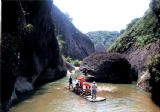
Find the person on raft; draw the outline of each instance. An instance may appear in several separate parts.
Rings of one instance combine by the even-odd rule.
[[[97,91],[96,88],[97,90],[97,85],[95,81],[93,81],[92,86],[92,99],[96,99],[96,95]]]
[[[73,88],[72,77],[70,75],[69,82],[69,89],[72,89],[70,88],[74,89]]]
[[[91,91],[90,87],[86,86],[86,88],[84,92],[84,95],[87,96],[91,95]]]
[[[84,75],[87,76],[87,70],[85,68],[84,72]]]

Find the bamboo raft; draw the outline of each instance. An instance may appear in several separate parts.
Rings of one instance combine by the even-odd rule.
[[[100,97],[98,96],[94,99],[93,100],[91,95],[91,91],[90,87],[91,89],[91,84],[87,82],[85,82],[84,76],[78,76],[76,79],[80,82],[78,83],[80,84],[76,83],[75,88],[74,86],[72,92],[80,96],[81,96],[87,100],[91,102],[98,102],[106,100],[106,98]],[[85,88],[87,89],[84,89]]]
[[[88,96],[84,97],[84,98],[91,102],[96,102],[105,101],[107,99],[102,97],[97,96],[96,99],[92,99],[92,96]]]

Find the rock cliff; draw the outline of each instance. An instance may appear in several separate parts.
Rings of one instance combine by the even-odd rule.
[[[2,77],[1,100],[1,104],[4,112],[7,111],[13,100],[19,97],[17,93],[22,93],[34,89],[34,86],[50,81],[52,81],[65,76],[66,72],[66,66],[62,59],[60,55],[58,44],[56,38],[54,34],[55,29],[52,15],[53,13],[53,5],[52,0],[41,0],[37,1],[27,0],[29,1],[23,0],[16,0],[12,1],[8,0],[4,0],[2,3],[2,42],[1,46],[2,50],[2,56],[1,60],[2,66]]]
[[[160,79],[160,76],[157,74],[160,74],[160,71],[158,67],[160,60],[156,59],[155,64],[151,64],[155,61],[152,60],[160,54],[160,0],[151,0],[150,7],[145,13],[143,17],[134,19],[128,26],[124,32],[124,33],[120,35],[119,39],[113,44],[112,45],[109,50],[111,52],[117,52],[121,53],[126,56],[127,60],[128,59],[135,71],[135,76],[138,80],[137,85],[143,89],[148,91],[152,91],[153,95],[154,100],[155,99],[160,101],[160,99],[157,94],[159,93],[158,91]],[[154,72],[152,71],[156,71],[156,73]],[[157,103],[158,105],[158,101],[157,100]]]
[[[62,48],[62,53],[66,56],[68,56],[74,59],[82,59],[94,52],[94,45],[90,39],[84,34],[79,31],[71,22],[66,16],[64,13],[62,13],[54,4],[53,9],[54,9],[52,15],[53,19],[55,23],[55,30],[57,35],[62,35],[62,39],[64,42],[64,44]]]

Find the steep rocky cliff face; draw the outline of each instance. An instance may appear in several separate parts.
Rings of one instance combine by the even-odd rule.
[[[111,46],[109,50],[112,52],[118,52],[126,55],[126,56],[132,65],[132,67],[136,69],[139,75],[138,77],[140,78],[146,70],[148,63],[152,57],[160,52],[160,43],[159,34],[160,34],[158,18],[157,17],[152,9],[148,9],[145,14],[144,17],[136,19],[135,19],[129,24],[127,28],[117,41]]]
[[[154,89],[154,92],[157,96],[154,97],[154,99],[160,100],[156,92],[159,84],[157,80],[159,80],[160,78],[160,76],[158,75],[155,77],[155,73],[151,72],[151,68],[153,71],[157,71],[157,75],[160,74],[160,71],[157,66],[149,67],[151,65],[152,61],[155,57],[155,56],[159,55],[160,51],[160,0],[152,0],[150,4],[150,9],[148,9],[142,18],[138,18],[133,20],[128,26],[127,28],[117,41],[110,47],[109,51],[112,52],[118,52],[123,54],[126,55],[132,66],[135,70],[135,73],[138,72],[137,74],[138,80],[138,86],[146,90],[150,90],[153,91]],[[157,86],[156,84],[157,82]]]
[[[54,11],[53,9],[52,17],[54,18],[55,26],[55,30],[57,35],[62,35],[62,39],[64,42],[64,44],[62,48],[62,53],[66,56],[68,56],[74,59],[82,59],[87,56],[94,52],[94,46],[90,39],[84,34],[79,31],[69,20],[66,16],[66,15],[61,12],[56,6],[53,6]]]
[[[54,34],[54,29],[55,31],[54,24],[52,14],[53,13],[52,0],[35,1],[29,0],[30,1],[22,0],[16,0],[12,1],[8,0],[4,0],[2,3],[2,46],[1,44],[2,52],[2,56],[1,60],[2,66],[2,89],[1,103],[4,111],[8,110],[9,107],[13,100],[14,99],[19,97],[17,93],[22,93],[34,89],[34,86],[63,77],[66,73],[66,67],[60,55],[59,50],[58,44],[56,38]]]

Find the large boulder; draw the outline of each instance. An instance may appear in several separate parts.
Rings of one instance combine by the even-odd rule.
[[[85,58],[80,66],[80,70],[85,73],[87,73],[86,72],[92,76],[93,77],[88,77],[88,80],[93,81],[93,80],[102,82],[117,83],[130,83],[132,82],[130,74],[131,69],[131,65],[130,64],[123,56],[123,55],[116,53],[104,53],[100,52],[102,53],[95,53]]]

